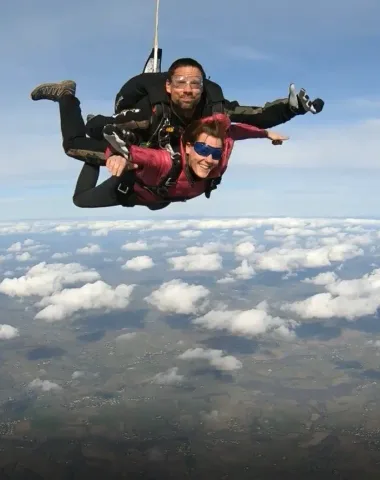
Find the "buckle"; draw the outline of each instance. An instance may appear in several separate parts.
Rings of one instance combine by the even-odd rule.
[[[157,187],[156,192],[159,196],[164,196],[168,194],[168,188],[165,186],[160,186],[162,187]]]
[[[117,188],[118,191],[124,194],[127,194],[130,189],[130,188],[131,187],[126,184],[124,184],[125,185],[125,189],[123,191],[123,184],[124,183],[120,183]]]
[[[168,178],[164,184],[165,189],[166,188],[169,188],[175,185],[177,183],[170,178]]]

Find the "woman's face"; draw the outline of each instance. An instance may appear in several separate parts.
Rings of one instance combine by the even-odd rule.
[[[210,171],[218,165],[221,158],[222,157],[223,143],[221,139],[202,133],[198,138],[194,145],[186,144],[186,153],[188,156],[188,160],[189,166],[198,177],[205,178],[209,175]]]

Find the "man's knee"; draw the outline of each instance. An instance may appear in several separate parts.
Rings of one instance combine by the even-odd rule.
[[[74,195],[72,201],[73,199],[73,203],[76,207],[80,208],[84,208],[84,206],[81,202],[79,196]]]

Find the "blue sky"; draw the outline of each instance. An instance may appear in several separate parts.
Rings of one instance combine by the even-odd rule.
[[[378,49],[380,42],[378,23],[380,4],[377,0],[320,0],[317,4],[296,0],[264,2],[241,0],[224,4],[214,0],[185,3],[174,0],[161,0],[159,41],[164,53],[164,68],[178,57],[191,56],[199,60],[213,80],[221,83],[227,98],[239,100],[241,104],[260,104],[286,95],[289,82],[293,82],[327,101],[324,111],[318,116],[306,115],[275,129],[291,136],[287,145],[275,148],[263,140],[251,140],[237,145],[223,184],[209,201],[203,198],[153,214],[156,216],[244,215],[337,216],[378,216],[379,196],[377,186],[380,145],[380,105]],[[37,83],[71,78],[76,80],[84,114],[95,112],[107,113],[112,111],[115,93],[126,80],[140,71],[151,48],[153,38],[154,2],[132,0],[107,2],[83,0],[78,5],[69,0],[64,5],[44,0],[18,0],[3,7],[0,22],[0,52],[5,75],[1,76],[0,124],[3,149],[1,167],[0,220],[31,218],[78,218],[97,217],[142,218],[152,215],[143,209],[80,210],[73,206],[71,196],[81,164],[62,153],[57,105],[50,102],[32,103],[28,94]]]

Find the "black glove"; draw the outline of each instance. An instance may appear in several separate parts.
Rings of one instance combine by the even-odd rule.
[[[316,114],[321,112],[324,106],[324,102],[322,99],[318,98],[312,101],[311,101],[309,96],[306,93],[305,89],[301,89],[297,95],[296,90],[294,84],[290,84],[289,89],[289,95],[288,99],[290,108],[292,112],[298,115],[302,115],[309,112]]]

